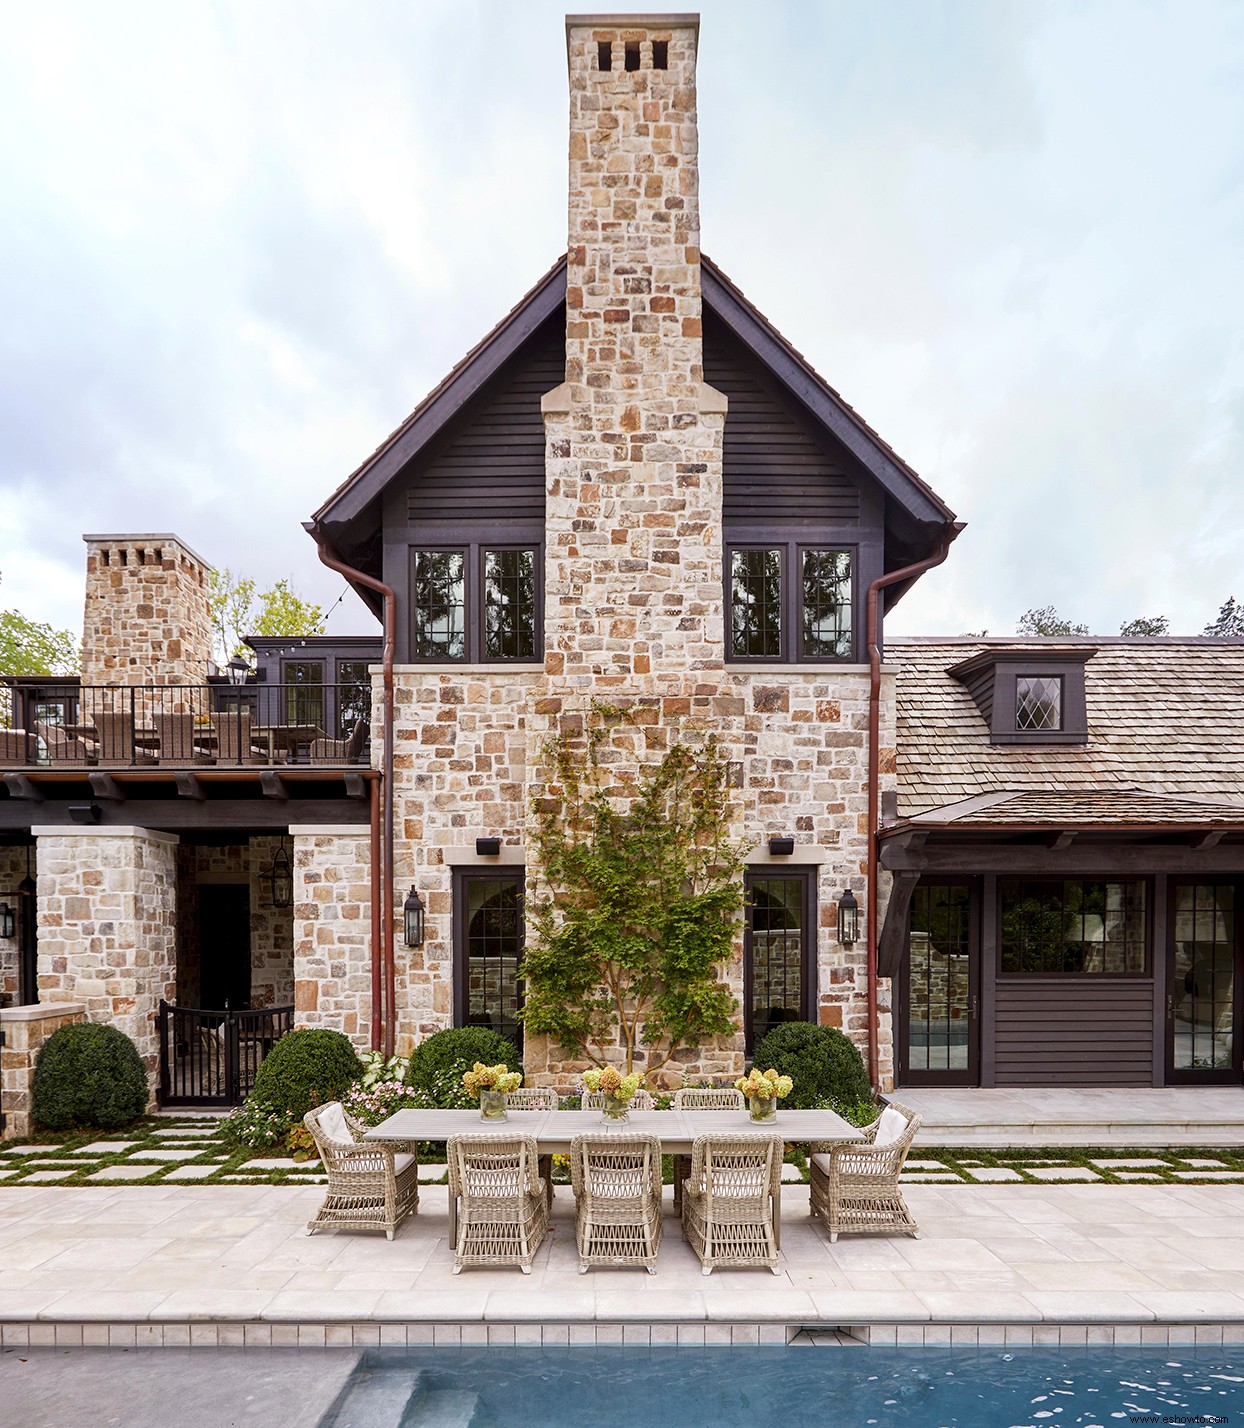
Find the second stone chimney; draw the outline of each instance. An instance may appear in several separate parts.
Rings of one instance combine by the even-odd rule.
[[[566,22],[570,93],[566,383],[544,399],[547,440],[546,672],[635,689],[650,672],[676,683],[691,671],[721,665],[724,653],[721,611],[721,446],[726,400],[702,384],[698,146],[695,77],[699,22],[696,15],[571,15]]]

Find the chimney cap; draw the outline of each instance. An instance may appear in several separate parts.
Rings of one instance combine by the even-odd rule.
[[[167,532],[124,532],[120,533],[83,533],[82,540],[89,545],[133,545],[170,544],[175,545],[191,557],[206,570],[211,571],[214,567],[175,533]]]
[[[609,12],[605,13],[569,14],[564,18],[567,33],[573,28],[606,28],[671,30],[678,29],[700,29],[700,16],[698,12],[676,13],[628,13]]]

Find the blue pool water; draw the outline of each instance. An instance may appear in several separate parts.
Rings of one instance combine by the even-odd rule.
[[[1244,1423],[1244,1348],[1136,1349],[888,1349],[857,1347],[653,1349],[621,1348],[541,1349],[491,1348],[370,1351],[320,1428],[640,1428],[839,1428],[1091,1428],[1121,1428],[1130,1424]]]

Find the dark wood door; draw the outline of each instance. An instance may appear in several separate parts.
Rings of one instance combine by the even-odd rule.
[[[1178,881],[1172,882],[1167,957],[1167,1079],[1169,1083],[1232,1083],[1241,1080],[1241,920],[1239,916],[1240,886],[1235,881]]]
[[[511,1040],[521,1052],[523,1043],[522,990],[519,973],[523,955],[524,935],[523,895],[525,875],[520,868],[494,872],[461,872],[455,879],[454,931],[456,968],[455,987],[456,1025],[486,1026]]]
[[[251,956],[250,889],[248,884],[199,884],[198,889],[199,908],[200,1002],[203,1008],[214,1010],[249,1008],[251,991]]]
[[[965,881],[921,881],[912,895],[907,946],[899,979],[898,1058],[900,1083],[917,1085],[979,1085],[979,966],[978,903],[972,884]]]
[[[770,866],[747,871],[745,880],[747,916],[744,931],[744,1024],[746,1049],[749,1054],[773,1027],[787,1021],[813,1021],[816,991],[814,952],[816,921],[816,868]]]

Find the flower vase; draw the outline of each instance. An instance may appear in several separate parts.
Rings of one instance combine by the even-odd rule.
[[[480,1111],[481,1119],[485,1121],[507,1121],[506,1099],[504,1093],[496,1090],[480,1090]]]
[[[629,1101],[620,1101],[613,1097],[606,1095],[601,1108],[603,1120],[606,1125],[615,1125],[625,1123],[629,1117]]]
[[[776,1120],[777,1100],[773,1097],[763,1097],[751,1096],[749,1100],[749,1111],[751,1120],[758,1122],[772,1122]]]

